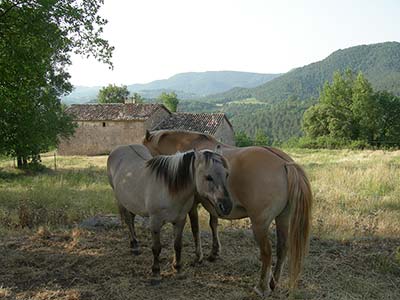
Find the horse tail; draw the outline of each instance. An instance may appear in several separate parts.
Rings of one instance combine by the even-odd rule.
[[[294,288],[302,269],[305,256],[308,252],[311,223],[311,211],[313,198],[310,184],[305,172],[299,165],[293,162],[287,162],[285,166],[287,174],[288,184],[288,195],[290,211],[289,240],[289,271],[290,287]]]

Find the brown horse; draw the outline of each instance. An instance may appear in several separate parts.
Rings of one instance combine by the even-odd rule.
[[[220,143],[211,136],[195,132],[162,130],[151,133],[147,132],[143,142],[153,155],[170,154],[191,149],[213,149],[219,145],[230,166],[230,175],[228,181],[228,187],[234,207],[228,216],[221,216],[225,219],[237,219],[249,217],[252,223],[252,230],[260,248],[262,265],[260,281],[254,290],[261,296],[267,296],[275,287],[279,280],[285,258],[289,250],[289,261],[290,287],[294,288],[301,271],[305,255],[308,249],[311,220],[312,193],[308,178],[302,168],[297,164],[285,153],[275,148],[269,147],[252,147],[238,148]],[[210,224],[213,234],[213,243],[212,258],[217,255],[220,247],[217,231],[218,220],[216,212],[203,201],[202,202],[210,213]],[[266,232],[273,220],[275,219],[277,235],[277,261],[273,275],[271,271],[272,259],[272,252],[271,245]],[[199,247],[197,209],[192,209],[189,214],[197,251]]]

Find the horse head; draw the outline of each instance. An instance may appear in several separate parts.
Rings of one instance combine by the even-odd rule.
[[[225,158],[219,153],[207,150],[199,151],[194,150],[194,154],[195,158],[194,163],[194,176],[197,193],[201,196],[203,204],[207,207],[211,205],[220,216],[226,216],[231,212],[233,204],[227,188],[227,184],[229,173],[229,167]]]

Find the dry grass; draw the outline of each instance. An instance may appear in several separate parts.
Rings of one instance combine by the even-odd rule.
[[[115,212],[113,196],[105,175],[106,156],[98,157],[58,157],[56,171],[50,169],[38,174],[27,174],[12,168],[12,161],[0,160],[0,298],[9,299],[240,299],[257,299],[251,290],[258,278],[259,271],[258,250],[253,240],[248,219],[231,222],[221,221],[221,240],[223,247],[222,259],[214,263],[204,262],[201,266],[191,267],[190,263],[194,256],[192,239],[186,226],[183,252],[184,274],[178,275],[171,271],[172,246],[170,226],[163,234],[162,270],[163,282],[158,288],[149,285],[151,259],[150,238],[147,230],[139,227],[139,237],[142,242],[143,254],[135,258],[129,252],[126,228],[94,232],[77,229],[76,224],[86,217],[99,213]],[[313,231],[310,253],[299,288],[294,295],[296,299],[400,299],[400,152],[325,150],[319,151],[289,150],[290,154],[304,166],[310,177],[315,197]],[[207,213],[201,211],[202,236],[205,254],[211,250]],[[280,287],[272,294],[271,299],[287,299],[287,274],[285,273]],[[44,158],[44,163],[51,169],[54,164],[53,157]]]

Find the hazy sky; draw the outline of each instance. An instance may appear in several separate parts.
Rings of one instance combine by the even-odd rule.
[[[266,73],[279,73],[323,59],[333,51],[357,45],[391,41],[400,41],[400,0],[340,1],[282,0],[133,0],[106,0],[100,14],[109,21],[105,28],[104,36],[116,48],[113,56],[114,70],[93,60],[89,60],[74,56],[70,71],[74,85],[95,85],[144,83],[154,80],[167,78],[177,73],[193,71],[222,70],[230,70]]]

